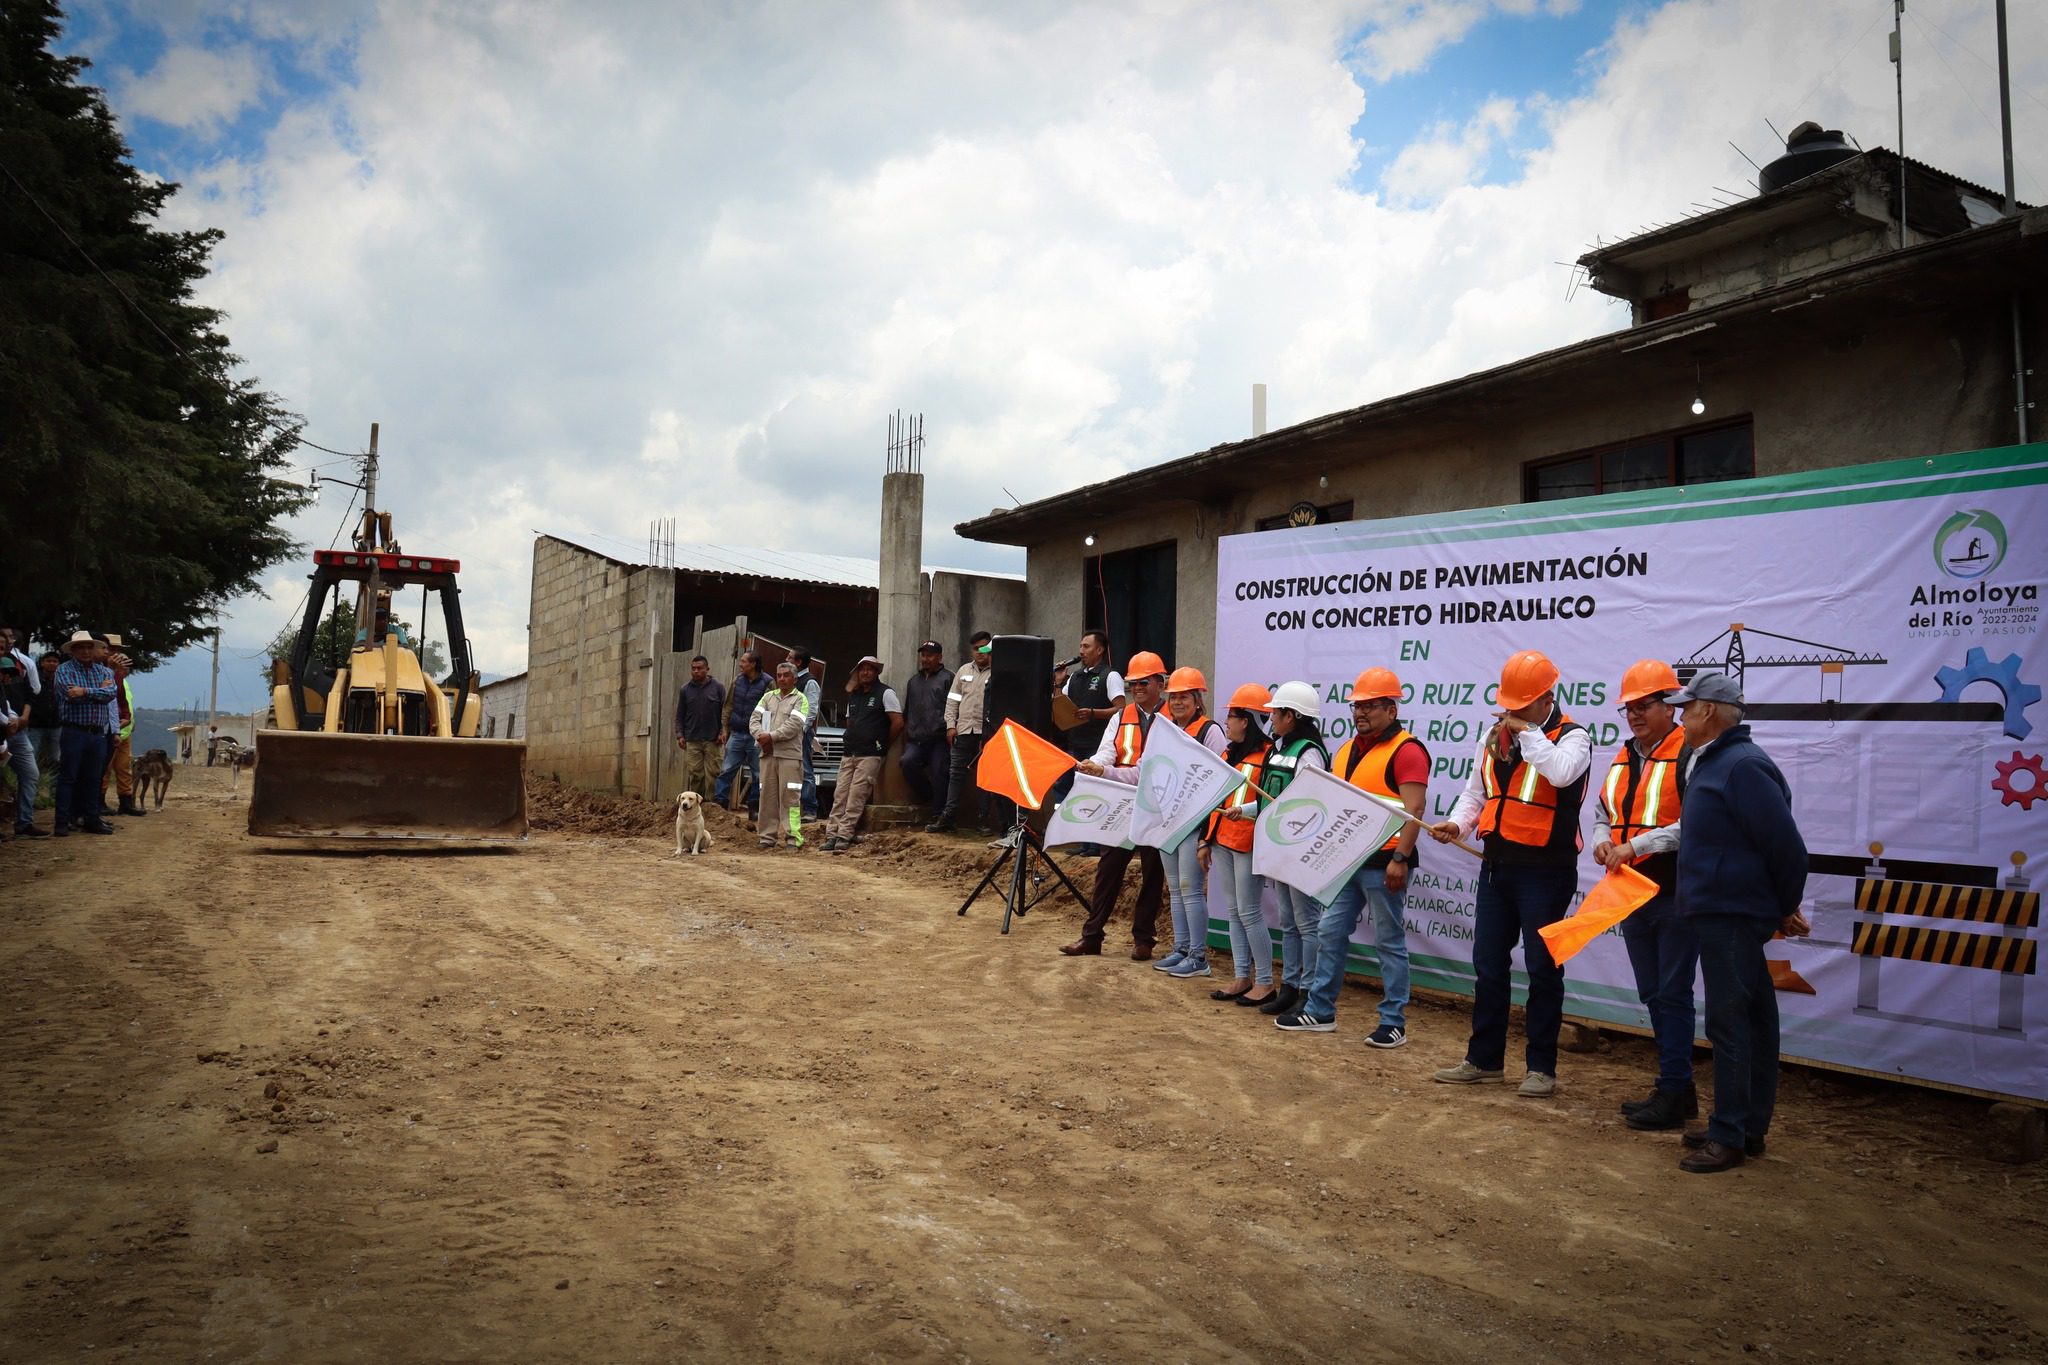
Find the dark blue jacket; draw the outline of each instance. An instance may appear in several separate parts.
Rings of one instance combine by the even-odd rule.
[[[1807,850],[1790,810],[1789,786],[1774,762],[1752,741],[1748,725],[1736,725],[1700,752],[1684,785],[1677,873],[1677,904],[1680,915],[1739,914],[1777,922],[1796,911],[1809,871]]]

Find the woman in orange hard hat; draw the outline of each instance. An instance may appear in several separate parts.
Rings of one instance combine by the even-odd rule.
[[[1147,848],[1105,850],[1098,861],[1089,915],[1078,940],[1059,949],[1066,956],[1099,955],[1109,917],[1114,909],[1129,862],[1135,855],[1141,867],[1140,887],[1133,911],[1133,961],[1152,959],[1165,872],[1158,849]],[[1126,690],[1130,698],[1111,721],[1093,755],[1076,766],[1080,772],[1135,785],[1146,736],[1164,699],[1168,670],[1158,654],[1142,650],[1129,658],[1124,671]]]
[[[1264,881],[1252,872],[1254,824],[1263,803],[1262,778],[1271,743],[1261,719],[1272,694],[1262,684],[1244,683],[1231,694],[1225,724],[1228,743],[1223,756],[1247,781],[1214,814],[1202,838],[1202,868],[1215,867],[1229,925],[1235,977],[1229,987],[1211,992],[1212,999],[1250,1006],[1260,1006],[1274,994],[1272,938],[1263,918]]]
[[[1619,696],[1631,738],[1617,751],[1600,786],[1594,817],[1594,857],[1604,867],[1626,862],[1658,884],[1658,894],[1620,924],[1639,995],[1650,1017],[1660,1066],[1650,1095],[1621,1105],[1628,1127],[1645,1131],[1675,1130],[1699,1113],[1692,1064],[1696,1014],[1693,987],[1700,951],[1692,922],[1676,913],[1677,853],[1680,831],[1680,775],[1685,753],[1685,734],[1669,698],[1681,685],[1669,663],[1644,658],[1625,670]]]
[[[1453,1085],[1502,1080],[1511,994],[1511,956],[1517,938],[1522,942],[1529,983],[1525,1015],[1527,1075],[1517,1093],[1534,1098],[1554,1094],[1557,1044],[1562,1018],[1564,975],[1538,931],[1564,917],[1578,883],[1579,820],[1591,758],[1590,736],[1556,704],[1557,667],[1539,650],[1523,650],[1510,657],[1503,668],[1498,697],[1501,712],[1479,741],[1470,780],[1447,819],[1431,827],[1432,837],[1445,842],[1479,833],[1484,853],[1477,890],[1473,952],[1475,975],[1472,1035],[1463,1062],[1435,1073],[1434,1080]]]
[[[1162,850],[1174,936],[1174,951],[1153,966],[1177,978],[1207,977],[1213,974],[1207,959],[1209,923],[1206,889],[1206,869],[1200,856],[1202,840],[1192,832],[1172,850]],[[1167,682],[1166,705],[1170,720],[1200,744],[1221,756],[1228,745],[1224,729],[1205,713],[1206,679],[1199,669],[1185,665],[1174,670]]]

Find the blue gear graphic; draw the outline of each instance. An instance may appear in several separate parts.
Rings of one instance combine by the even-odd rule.
[[[1964,689],[1974,682],[1990,682],[2001,690],[2004,700],[2004,734],[2013,739],[2022,741],[2030,734],[2032,726],[2023,714],[2027,707],[2041,700],[2043,694],[2040,688],[2024,682],[2019,677],[2020,657],[2013,653],[1995,665],[1990,662],[1983,648],[1974,646],[1968,652],[1962,668],[1946,667],[1938,670],[1934,678],[1942,689],[1940,700],[1946,703],[1959,702]]]

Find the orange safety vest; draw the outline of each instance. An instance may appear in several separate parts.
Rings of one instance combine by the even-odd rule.
[[[1262,798],[1261,786],[1266,758],[1270,751],[1270,745],[1258,749],[1236,765],[1238,772],[1246,779],[1246,783],[1225,800],[1212,816],[1204,838],[1211,842],[1244,854],[1252,851],[1255,831],[1255,821],[1227,818],[1227,811],[1242,805],[1257,805]]]
[[[1359,736],[1355,735],[1341,746],[1332,763],[1337,775],[1365,791],[1388,799],[1397,805],[1403,805],[1397,784],[1393,780],[1394,759],[1406,744],[1420,745],[1420,741],[1397,723],[1384,736],[1362,747]],[[1397,845],[1401,830],[1397,830],[1381,847],[1382,852],[1391,850]],[[1370,763],[1364,761],[1384,752],[1384,762]]]
[[[1149,716],[1135,703],[1127,703],[1119,715],[1113,749],[1115,767],[1132,767],[1138,764],[1142,755],[1145,731],[1149,724]]]
[[[1679,821],[1681,808],[1680,767],[1685,747],[1683,728],[1677,726],[1645,757],[1639,756],[1632,742],[1625,742],[1612,760],[1603,787],[1612,840],[1616,846],[1650,829],[1666,827]],[[1675,887],[1676,853],[1661,853],[1635,858],[1634,865],[1666,889]]]
[[[1476,830],[1483,837],[1535,849],[1578,851],[1583,846],[1577,819],[1587,783],[1584,773],[1561,791],[1521,758],[1518,745],[1512,745],[1506,757],[1499,754],[1499,726],[1489,731],[1480,764],[1484,802]],[[1567,732],[1584,728],[1557,710],[1552,725],[1543,732],[1554,743]]]

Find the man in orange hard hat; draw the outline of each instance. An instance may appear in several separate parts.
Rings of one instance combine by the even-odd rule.
[[[1363,913],[1370,915],[1383,987],[1377,1026],[1365,1041],[1372,1047],[1391,1049],[1406,1044],[1405,1009],[1410,997],[1410,963],[1403,916],[1403,904],[1420,824],[1405,820],[1397,831],[1351,875],[1319,918],[1314,973],[1299,1014],[1276,1021],[1288,1031],[1332,1031],[1352,933]],[[1331,757],[1332,773],[1420,818],[1425,805],[1430,762],[1428,751],[1398,720],[1402,685],[1396,673],[1384,667],[1371,667],[1358,674],[1350,698],[1355,733]]]
[[[1649,1013],[1660,1066],[1650,1095],[1621,1105],[1628,1127],[1648,1132],[1675,1129],[1699,1113],[1692,1066],[1695,1023],[1694,980],[1700,952],[1692,925],[1676,913],[1677,851],[1680,837],[1680,771],[1686,754],[1685,736],[1669,698],[1681,686],[1674,670],[1667,662],[1646,658],[1631,665],[1623,675],[1620,698],[1630,737],[1615,754],[1600,786],[1594,817],[1594,858],[1603,868],[1626,863],[1659,885],[1657,894],[1620,924],[1640,999]]]
[[[1133,911],[1133,961],[1151,960],[1164,885],[1164,866],[1157,848],[1114,848],[1104,851],[1098,861],[1089,914],[1078,940],[1059,949],[1067,956],[1099,955],[1110,915],[1118,899],[1124,874],[1134,855],[1142,868],[1138,898]],[[1080,772],[1134,785],[1147,734],[1164,700],[1168,671],[1159,654],[1142,650],[1129,658],[1124,671],[1125,686],[1130,698],[1110,722],[1093,754],[1077,766]]]
[[[1562,1021],[1563,975],[1538,930],[1563,918],[1578,883],[1579,820],[1591,758],[1589,734],[1559,708],[1554,694],[1560,671],[1541,651],[1523,650],[1507,659],[1497,695],[1501,710],[1478,744],[1470,780],[1446,820],[1431,827],[1432,837],[1445,842],[1479,833],[1484,853],[1475,906],[1473,1031],[1464,1061],[1433,1074],[1438,1083],[1465,1084],[1502,1081],[1511,996],[1511,956],[1517,937],[1522,941],[1529,984],[1525,1016],[1527,1073],[1517,1093],[1532,1098],[1554,1094],[1557,1043]]]

